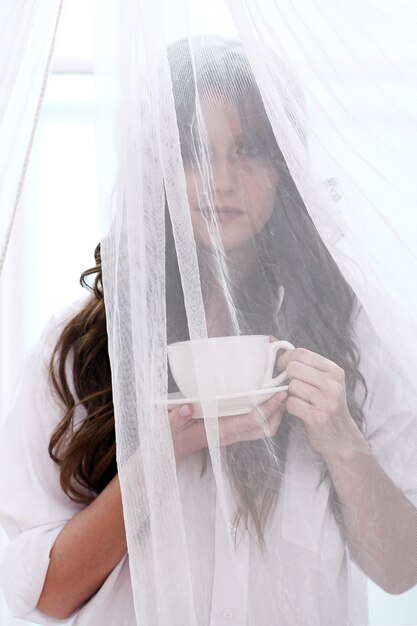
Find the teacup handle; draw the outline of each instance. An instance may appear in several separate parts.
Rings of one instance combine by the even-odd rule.
[[[267,388],[279,386],[286,381],[287,377],[288,378],[286,370],[285,370],[275,377],[272,376],[278,352],[281,350],[287,350],[294,349],[294,347],[290,342],[286,341],[275,341],[269,344],[269,350],[268,363],[266,373],[266,378],[263,384],[263,388]]]

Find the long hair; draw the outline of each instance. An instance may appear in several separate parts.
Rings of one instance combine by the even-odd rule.
[[[198,77],[196,90],[189,43],[182,41],[170,47],[169,58],[182,156],[185,164],[194,157],[197,143],[194,121],[197,97],[207,94],[226,96],[235,103],[241,120],[242,129],[264,148],[265,157],[279,169],[280,177],[274,211],[268,223],[257,237],[255,243],[259,260],[247,282],[234,290],[234,297],[241,331],[250,334],[269,334],[288,339],[294,344],[317,352],[335,362],[345,371],[348,404],[351,415],[360,429],[365,430],[364,414],[354,395],[357,384],[367,387],[358,369],[359,352],[352,337],[351,318],[356,299],[324,245],[301,199],[275,138],[249,65],[238,43],[220,39],[202,39],[193,43],[194,61]],[[60,466],[62,488],[72,498],[87,501],[102,490],[116,472],[113,410],[105,317],[105,301],[102,289],[100,247],[96,251],[96,266],[82,274],[81,282],[88,287],[87,276],[95,274],[91,301],[65,328],[57,344],[51,364],[52,382],[66,408],[66,413],[50,440],[50,454]],[[291,427],[291,416],[285,415],[273,440],[237,443],[224,449],[224,454],[236,500],[236,522],[242,521],[249,531],[252,525],[262,546],[266,523],[278,497],[283,476]],[[169,215],[167,210],[165,228],[166,236],[167,343],[189,338],[181,281]],[[77,399],[73,397],[67,381],[66,364],[71,353],[73,360],[72,372]],[[77,401],[86,409],[86,419],[74,430],[74,412]],[[331,485],[331,506],[336,519],[341,522],[340,508],[335,490]],[[279,293],[283,285],[286,294],[281,308]],[[322,480],[327,475],[323,466]]]
[[[345,371],[348,407],[361,432],[365,432],[365,421],[362,409],[355,397],[355,390],[360,383],[366,395],[366,384],[359,370],[359,351],[352,337],[351,318],[357,299],[322,242],[291,176],[285,159],[277,143],[252,71],[238,41],[203,37],[190,44],[186,40],[172,45],[169,56],[183,164],[198,160],[204,151],[196,118],[196,106],[205,98],[220,98],[234,104],[239,116],[243,135],[248,145],[253,145],[262,151],[262,158],[272,163],[280,172],[275,207],[270,219],[254,241],[258,261],[254,264],[252,272],[240,286],[230,285],[239,321],[239,331],[243,334],[268,334],[290,340],[293,344],[319,353],[338,364]],[[237,501],[236,524],[241,520],[249,531],[251,520],[262,546],[266,521],[278,497],[284,471],[292,420],[285,414],[274,440],[237,443],[224,449],[228,470]],[[189,339],[184,303],[170,220],[167,214],[166,222],[167,292],[168,342]],[[335,488],[330,485],[330,505],[338,524],[342,523],[340,507]],[[287,110],[288,116],[302,142],[307,145],[305,131]],[[303,107],[302,94],[293,86],[295,100]],[[284,287],[284,298],[281,306],[280,287]],[[322,480],[327,476],[327,469],[323,467]]]
[[[103,490],[117,472],[113,402],[104,299],[102,284],[100,246],[97,246],[95,254],[96,266],[83,272],[80,281],[82,285],[91,291],[91,297],[81,311],[67,323],[59,338],[52,354],[50,365],[50,377],[52,386],[65,410],[62,418],[52,435],[49,444],[49,455],[60,466],[60,481],[63,491],[75,501],[87,503]],[[86,416],[79,424],[75,424],[75,417],[80,407]],[[92,288],[87,282],[88,276],[96,274]]]

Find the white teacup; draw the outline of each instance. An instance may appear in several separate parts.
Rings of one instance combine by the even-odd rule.
[[[217,337],[205,339],[192,340],[175,343],[168,346],[168,358],[173,377],[179,389],[185,398],[225,396],[281,386],[286,380],[287,376],[285,371],[274,377],[273,372],[279,350],[293,349],[293,345],[287,341],[271,341],[269,336],[257,335],[243,336]]]

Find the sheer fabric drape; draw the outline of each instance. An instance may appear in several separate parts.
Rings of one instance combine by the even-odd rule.
[[[416,270],[416,9],[410,1],[397,5],[394,13],[391,2],[217,2],[212,6],[219,23],[228,25],[218,38],[219,29],[201,26],[198,2],[105,4],[109,31],[101,30],[101,41],[109,42],[102,60],[105,238],[102,247],[120,469],[138,623],[182,624],[214,623],[221,586],[216,567],[221,557],[228,562],[228,580],[234,601],[242,607],[248,624],[271,623],[271,615],[283,623],[357,624],[366,622],[361,576],[350,561],[326,469],[307,445],[298,420],[287,418],[276,437],[266,437],[256,443],[223,448],[218,421],[231,406],[216,391],[204,337],[274,335],[352,366],[350,400],[357,409],[357,424],[365,431],[368,413],[370,434],[386,432],[387,440],[379,445],[391,459],[394,453],[399,461],[394,471],[406,476],[416,464],[416,443],[387,422],[380,391],[393,375],[398,394],[391,399],[399,412],[413,401],[416,352],[410,338],[416,336],[416,291],[411,286]],[[191,458],[177,474],[165,401],[178,382],[167,368],[167,345],[180,340],[203,340],[189,346],[195,368],[199,412],[204,417],[209,451]],[[354,366],[344,360],[341,335],[350,328],[359,354],[369,398],[362,421],[364,392]],[[256,524],[256,506],[265,512],[272,502],[268,524]],[[259,395],[248,403],[258,409],[260,424],[265,417]],[[265,556],[256,540],[265,531]],[[265,583],[262,593],[256,586],[256,578],[277,583]],[[337,579],[331,590],[325,581]],[[204,519],[191,506],[204,510]],[[305,560],[299,572],[294,563]]]
[[[12,1],[6,0],[0,4],[0,172],[0,276],[2,271],[20,199],[47,78],[51,64],[54,42],[61,15],[63,3],[53,0],[44,2]],[[9,615],[11,614],[1,598],[0,607],[0,622],[11,626],[18,622]],[[5,540],[4,533],[0,534],[0,543],[2,547]],[[20,232],[17,239],[24,240]],[[9,346],[4,344],[3,348],[8,351]],[[14,362],[9,365],[13,372]],[[3,300],[3,306],[8,307]],[[15,312],[14,317],[15,322],[17,317]],[[7,404],[3,403],[4,410]],[[3,289],[4,296],[7,291]]]
[[[129,548],[129,561],[137,624],[216,624],[232,618],[243,624],[325,624],[358,626],[366,623],[365,581],[348,550],[339,500],[323,458],[309,444],[302,421],[286,411],[277,430],[271,430],[270,400],[275,388],[262,389],[263,377],[253,384],[254,348],[248,347],[246,337],[274,337],[323,356],[345,370],[349,411],[388,476],[416,506],[417,451],[415,414],[417,350],[416,239],[417,88],[416,9],[414,2],[304,1],[238,0],[213,2],[208,23],[202,23],[198,1],[103,0],[96,3],[99,172],[103,222],[102,258],[119,466]],[[6,3],[1,10],[0,170],[2,179],[0,240],[4,256],[40,105],[62,3]],[[195,396],[182,393],[206,428],[207,448],[193,452],[177,468],[168,410],[181,402],[181,384],[170,355],[171,344],[192,340],[185,348]],[[230,373],[246,385],[233,393]],[[269,342],[262,339],[259,349],[265,357]]]
[[[5,0],[0,7],[0,139],[1,146],[0,161],[0,201],[1,211],[0,234],[0,273],[3,265],[27,166],[53,53],[54,42],[64,2],[55,0],[29,2],[25,0]]]

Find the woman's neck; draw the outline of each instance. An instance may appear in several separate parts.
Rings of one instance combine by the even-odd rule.
[[[205,250],[203,255],[200,255],[200,272],[203,298],[205,306],[208,336],[222,336],[233,332],[233,322],[234,312],[230,303],[234,301],[233,293],[244,283],[256,260],[256,251],[252,241],[244,248],[242,247],[216,255],[210,251]]]

